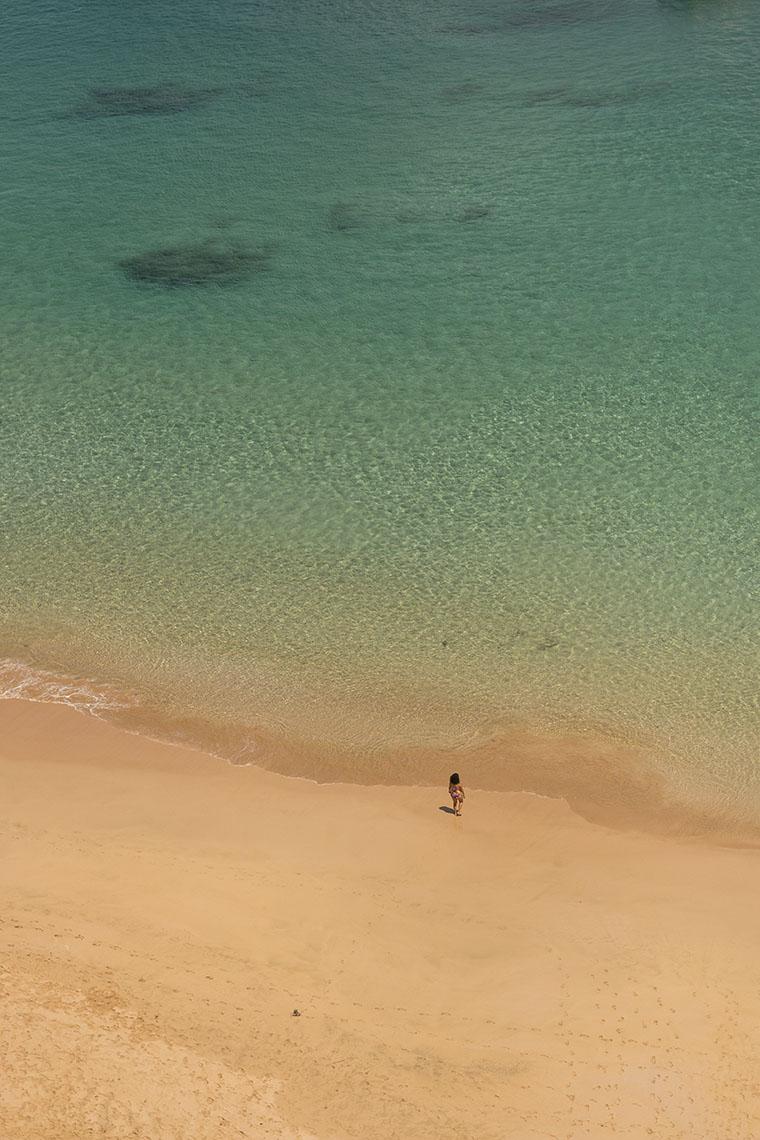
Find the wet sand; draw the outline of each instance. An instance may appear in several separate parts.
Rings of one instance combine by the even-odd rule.
[[[139,737],[62,706],[0,702],[0,777],[2,973],[0,1132],[4,1140],[295,1138],[579,1140],[585,1138],[755,1140],[760,1133],[760,852],[751,845],[730,847],[601,826],[558,799],[470,789],[462,821],[446,812],[447,759],[442,758],[441,787],[366,787],[287,778]]]

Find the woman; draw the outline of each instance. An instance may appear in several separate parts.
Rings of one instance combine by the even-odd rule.
[[[461,816],[462,812],[461,810],[462,804],[465,798],[465,794],[461,784],[459,774],[455,772],[450,776],[449,787],[449,793],[452,799],[454,812],[455,816]]]

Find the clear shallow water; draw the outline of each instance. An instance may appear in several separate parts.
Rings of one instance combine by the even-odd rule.
[[[680,795],[750,810],[757,805],[759,254],[757,211],[760,13],[752,2],[533,2],[478,5],[160,4],[5,6],[3,36],[10,62],[3,75],[4,227],[0,468],[2,648],[11,659],[123,688],[147,715],[234,753],[285,766],[288,749],[345,750],[356,778],[375,779],[390,753],[475,740],[495,725],[532,724],[554,733],[591,729],[640,744]],[[277,244],[271,270],[234,285],[163,289],[130,281],[117,262],[137,252],[211,238]],[[174,114],[77,115],[91,88],[159,85],[204,91],[207,99]]]

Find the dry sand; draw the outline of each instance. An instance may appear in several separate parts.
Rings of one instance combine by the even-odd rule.
[[[446,771],[440,789],[324,786],[224,764],[201,753],[148,741],[65,708],[11,701],[0,704],[0,779],[2,968],[0,1140],[227,1140],[231,1138],[574,1140],[581,1138],[758,1140],[760,1132],[760,850],[706,845],[609,829],[579,817],[562,801],[512,793],[469,793],[462,821],[444,812]]]

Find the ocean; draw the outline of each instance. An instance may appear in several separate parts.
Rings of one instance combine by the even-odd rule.
[[[459,757],[467,784],[564,792],[589,740],[611,786],[628,747],[637,778],[662,796],[737,818],[760,820],[758,774],[760,230],[758,226],[760,9],[752,0],[435,0],[433,4],[254,0],[7,3],[3,7],[0,370],[0,646],[3,693],[79,703],[146,731],[199,743],[233,760],[320,779],[416,783]],[[560,748],[548,784],[515,756],[526,736]]]

